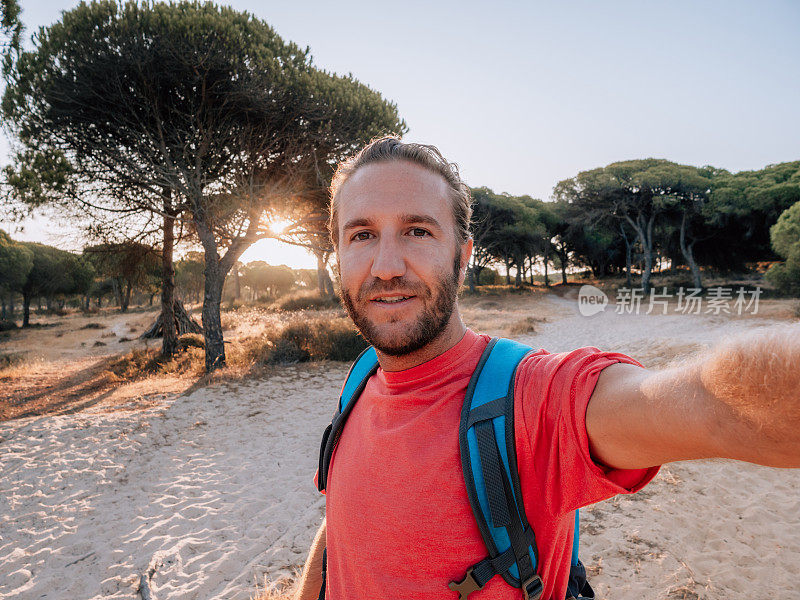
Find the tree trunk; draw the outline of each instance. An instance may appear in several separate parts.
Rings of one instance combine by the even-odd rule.
[[[508,258],[505,259],[506,275],[506,285],[511,285],[510,272],[510,262]]]
[[[562,285],[566,285],[568,282],[567,278],[566,269],[568,265],[568,252],[565,244],[561,241],[560,246],[557,250],[561,265],[562,281]]]
[[[170,357],[174,355],[177,349],[178,345],[174,308],[175,297],[174,266],[173,260],[174,246],[174,230],[175,216],[171,208],[171,194],[170,190],[164,190],[163,242],[162,253],[162,279],[161,302],[162,334],[162,345],[161,354],[165,357]]]
[[[0,319],[5,320],[8,318],[6,297],[4,294],[2,297],[2,311],[0,314]]]
[[[544,272],[545,286],[550,287],[548,270],[549,256],[549,242],[545,247],[543,256]]]
[[[522,271],[523,265],[522,267],[523,262],[521,256],[517,255],[515,258],[516,267],[515,284],[515,288],[522,288]]]
[[[31,298],[28,293],[23,292],[23,318],[22,327],[29,327],[30,306]]]
[[[205,270],[205,286],[202,310],[202,320],[205,342],[205,368],[209,373],[216,369],[225,365],[226,361],[220,311],[222,290],[225,275],[222,271],[217,253],[213,252],[212,257],[206,251]]]
[[[239,273],[239,267],[240,263],[237,262],[233,268],[234,274],[233,272],[234,278],[234,300],[238,300],[241,296],[241,289]]]
[[[651,274],[653,265],[653,226],[655,217],[653,214],[646,223],[643,221],[644,217],[639,218],[635,221],[629,217],[626,218],[638,235],[642,248],[644,263],[641,280],[644,293],[648,293],[649,291]]]
[[[127,312],[129,306],[132,288],[130,281],[126,282],[124,292],[121,293],[121,312]]]
[[[202,328],[186,311],[182,303],[176,298],[173,303],[172,312],[174,316],[172,323],[172,327],[177,333],[178,337],[186,333],[203,333]],[[161,312],[151,326],[141,334],[140,338],[154,338],[163,337],[164,312]]]
[[[626,286],[628,289],[632,289],[632,278],[631,274],[632,264],[632,245],[625,231],[624,223],[620,221],[620,230],[625,243],[626,251]]]
[[[327,261],[324,253],[318,252],[314,252],[317,262],[317,277],[319,293],[324,296],[333,297],[334,293],[333,285],[327,270]]]
[[[694,242],[686,243],[687,215],[685,211],[682,218],[679,238],[681,250],[686,261],[691,270],[693,278],[693,284],[695,288],[702,289],[701,273],[693,255],[693,248]]]
[[[470,293],[475,293],[475,281],[474,266],[470,266],[467,272],[467,282]]]
[[[534,280],[534,256],[530,254],[528,258],[529,262],[529,278],[531,286],[535,285]]]

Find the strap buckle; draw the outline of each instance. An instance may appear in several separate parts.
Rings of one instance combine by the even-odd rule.
[[[543,592],[543,583],[541,577],[537,574],[535,574],[522,584],[522,589],[525,600],[539,600],[539,599]]]
[[[485,586],[479,585],[473,574],[474,567],[470,567],[467,571],[464,579],[459,582],[455,581],[451,581],[447,586],[452,590],[458,592],[459,596],[459,600],[465,600],[472,593],[481,589]]]

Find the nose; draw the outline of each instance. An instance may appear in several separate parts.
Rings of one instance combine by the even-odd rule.
[[[376,253],[372,263],[371,271],[371,275],[376,278],[386,280],[404,276],[406,272],[406,264],[400,246],[387,236],[381,238],[377,244]]]

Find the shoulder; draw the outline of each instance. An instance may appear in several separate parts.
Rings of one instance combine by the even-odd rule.
[[[529,424],[538,423],[538,427],[555,428],[566,426],[580,436],[580,429],[585,429],[585,413],[591,396],[601,372],[610,365],[621,362],[641,366],[635,359],[621,353],[602,351],[595,347],[583,347],[567,352],[551,353],[543,349],[532,351],[520,363],[515,376],[514,395],[517,415]]]
[[[595,347],[587,346],[567,352],[552,353],[542,349],[532,351],[519,363],[515,378],[515,396],[530,390],[552,393],[563,392],[564,385],[569,388],[594,384],[601,371],[608,366],[620,362],[642,366],[638,361],[624,354],[614,352],[602,351]]]

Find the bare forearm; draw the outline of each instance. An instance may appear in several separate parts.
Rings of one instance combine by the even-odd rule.
[[[726,436],[725,456],[778,467],[800,467],[800,326],[786,326],[780,330],[738,338],[715,348],[699,367],[697,375],[705,391],[732,413],[729,425],[733,434]]]
[[[714,457],[724,457],[778,467],[800,467],[800,326],[787,326],[782,330],[741,337],[720,345],[680,365],[659,371],[644,370],[631,365],[615,364],[602,371],[586,412],[586,423],[592,455],[602,463],[618,468],[640,468],[673,461]]]
[[[317,600],[322,583],[322,566],[323,552],[326,546],[326,520],[323,518],[323,522],[314,539],[298,585],[293,600]]]

